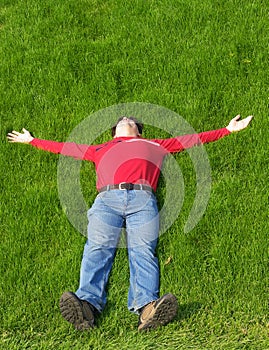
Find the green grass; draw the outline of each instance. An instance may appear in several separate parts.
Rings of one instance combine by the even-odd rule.
[[[0,53],[1,177],[1,255],[0,259],[1,349],[165,349],[269,349],[268,312],[268,137],[268,7],[266,1],[240,0],[201,1],[113,0],[109,1],[79,0],[12,1],[2,0],[0,10]],[[176,321],[150,334],[138,334],[136,327],[138,318],[127,311],[128,271],[126,251],[122,249],[118,251],[109,284],[108,305],[98,322],[98,328],[90,333],[78,333],[61,318],[57,302],[63,291],[77,289],[81,256],[85,238],[72,227],[61,208],[57,187],[58,156],[39,151],[25,145],[11,145],[6,142],[6,131],[28,128],[36,137],[64,141],[76,125],[92,113],[109,106],[126,102],[147,102],[165,107],[181,115],[198,131],[224,127],[237,112],[245,116],[253,113],[256,117],[248,129],[206,146],[212,170],[212,190],[207,210],[199,224],[189,233],[182,232],[195,196],[195,175],[187,152],[176,156],[184,177],[186,195],[180,216],[166,234],[161,236],[158,248],[161,272],[161,293],[172,292],[179,298],[180,308]],[[82,181],[90,205],[95,195],[93,167],[83,163]],[[162,136],[161,132],[146,126],[146,137]],[[163,183],[157,195],[163,199]]]

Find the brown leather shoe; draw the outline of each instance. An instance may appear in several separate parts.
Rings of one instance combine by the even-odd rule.
[[[167,324],[173,320],[176,315],[178,308],[178,303],[176,298],[173,294],[169,293],[154,301],[146,305],[142,310],[140,315],[138,329],[139,331],[155,329],[159,327],[159,326],[163,326]]]
[[[84,300],[79,299],[74,293],[70,292],[64,292],[60,299],[60,309],[62,316],[78,330],[82,331],[87,330],[94,327],[94,312],[95,308],[91,304]]]

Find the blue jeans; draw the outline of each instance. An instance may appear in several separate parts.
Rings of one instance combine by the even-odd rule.
[[[80,299],[86,300],[92,304],[98,311],[102,311],[106,303],[106,286],[113,262],[121,233],[122,227],[126,225],[126,243],[128,251],[129,266],[130,272],[130,283],[128,295],[128,307],[131,312],[137,313],[140,308],[159,297],[159,269],[158,260],[155,254],[159,230],[159,219],[156,199],[154,194],[148,191],[140,190],[111,190],[98,194],[91,209],[88,212],[88,238],[84,248],[80,276],[80,284],[76,294]]]

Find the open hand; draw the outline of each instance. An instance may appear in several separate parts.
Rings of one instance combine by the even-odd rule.
[[[12,131],[11,133],[8,133],[7,137],[9,141],[9,142],[14,143],[23,143],[27,144],[31,142],[34,139],[30,133],[30,132],[23,128],[23,130],[22,128],[23,133],[20,133],[16,131]]]
[[[239,120],[241,116],[239,115],[236,116],[236,117],[231,120],[229,124],[226,128],[231,132],[236,132],[242,130],[248,126],[253,117],[254,116],[249,116],[241,120]]]

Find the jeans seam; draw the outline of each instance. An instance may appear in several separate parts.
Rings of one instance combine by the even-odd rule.
[[[134,308],[136,311],[137,307],[137,267],[136,260],[136,256],[134,253],[134,263],[135,269],[134,267],[135,272],[135,276],[134,281],[135,285],[133,299]]]

